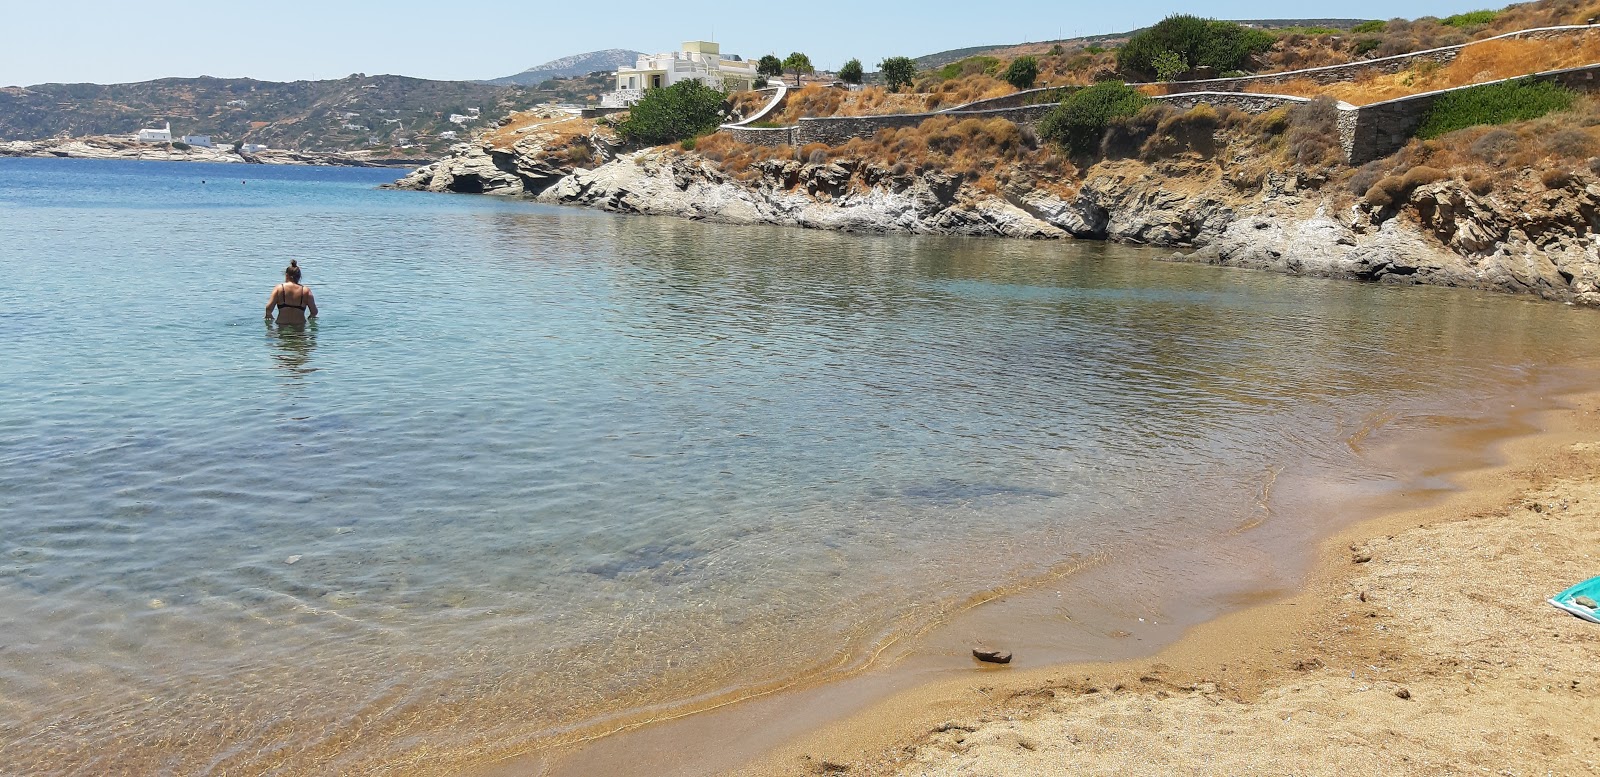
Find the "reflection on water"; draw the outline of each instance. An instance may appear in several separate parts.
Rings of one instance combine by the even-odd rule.
[[[273,349],[273,357],[276,364],[288,378],[288,384],[292,385],[317,371],[316,367],[308,366],[316,346],[318,323],[317,318],[313,318],[303,325],[266,323],[268,337]]]
[[[1357,493],[1393,487],[1410,475],[1368,462],[1369,437],[1402,436],[1494,414],[1499,397],[1543,387],[1557,364],[1591,354],[1600,329],[1590,311],[1446,290],[1367,286],[1159,263],[1148,252],[1098,245],[861,236],[720,226],[366,189],[359,171],[300,172],[216,204],[165,179],[190,170],[0,164],[0,200],[32,202],[26,213],[0,210],[0,255],[17,287],[35,293],[38,316],[0,315],[12,358],[0,400],[0,754],[17,773],[435,773],[530,746],[601,716],[850,665],[886,636],[930,621],[973,594],[1037,575],[1065,561],[1206,548],[1188,568],[1149,569],[1143,588],[1162,592],[1228,558],[1265,577],[1293,574],[1290,552],[1315,531],[1297,486],[1316,482]],[[254,331],[261,279],[293,255],[318,255],[312,281],[337,309],[302,329]],[[117,316],[154,284],[177,286],[200,275],[216,292],[173,301],[173,317],[132,329]],[[179,205],[131,210],[108,204],[171,190]],[[292,440],[292,455],[261,440]]]

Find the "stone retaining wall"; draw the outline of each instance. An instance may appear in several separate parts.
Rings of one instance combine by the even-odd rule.
[[[1355,166],[1390,155],[1404,146],[1416,132],[1437,100],[1447,94],[1484,85],[1477,84],[1405,97],[1355,108],[1347,112],[1353,114],[1349,136],[1344,145],[1348,161]],[[1484,83],[1501,83],[1526,79],[1554,82],[1578,91],[1591,92],[1600,88],[1600,65],[1589,65]],[[1347,120],[1341,114],[1341,133],[1343,137]]]
[[[1465,48],[1496,40],[1515,39],[1545,40],[1569,36],[1582,36],[1599,29],[1600,25],[1575,25],[1569,26],[1529,29],[1505,34],[1463,44],[1364,61],[1288,72],[1231,78],[1152,84],[1166,88],[1169,94],[1197,91],[1241,91],[1250,86],[1266,86],[1279,85],[1297,80],[1306,80],[1322,85],[1355,80],[1366,76],[1395,74],[1426,62],[1443,65],[1454,61]]]
[[[956,119],[973,118],[985,119],[1002,118],[1021,125],[1034,125],[1055,108],[1056,104],[1045,104],[989,110],[940,112],[851,117],[805,118],[799,119],[798,140],[801,145],[815,142],[838,145],[858,137],[872,137],[882,129],[917,126],[930,119],[943,117]]]
[[[1001,118],[1023,125],[1033,126],[1057,106],[1051,103],[1006,108],[854,117],[802,118],[796,127],[764,129],[746,128],[727,128],[739,142],[768,146],[822,143],[835,147],[857,137],[868,138],[887,128],[914,127],[932,118]],[[1349,163],[1357,165],[1393,154],[1410,140],[1437,99],[1444,94],[1483,85],[1479,84],[1400,98],[1359,107],[1339,103],[1338,128],[1341,146]],[[1188,92],[1152,98],[1182,110],[1201,104],[1226,106],[1257,115],[1281,107],[1307,103],[1310,99],[1298,96],[1226,92]],[[1526,79],[1556,82],[1578,91],[1600,91],[1600,64],[1516,77],[1505,82]]]
[[[759,128],[753,127],[724,127],[723,131],[730,133],[734,140],[745,144],[761,146],[768,146],[801,145],[797,140],[798,127]]]

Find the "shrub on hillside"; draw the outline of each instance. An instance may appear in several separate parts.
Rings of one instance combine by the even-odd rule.
[[[1157,102],[1151,102],[1132,115],[1113,118],[1108,122],[1101,136],[1099,152],[1102,157],[1109,159],[1132,157],[1143,153],[1146,146],[1156,135],[1162,123],[1178,112],[1171,106]]]
[[[1171,16],[1132,37],[1117,53],[1118,66],[1125,72],[1152,76],[1156,71],[1156,62],[1167,52],[1177,55],[1186,69],[1208,67],[1223,71],[1248,68],[1252,57],[1271,48],[1276,40],[1270,33],[1233,23],[1180,14]]]
[[[915,61],[908,57],[889,57],[880,62],[879,67],[891,92],[898,92],[902,89],[911,85],[916,75],[916,66]]]
[[[1023,56],[1012,61],[1002,75],[1002,79],[1009,83],[1018,90],[1031,89],[1039,74],[1038,60],[1031,56]]]
[[[1286,137],[1288,152],[1295,163],[1308,167],[1318,167],[1336,162],[1343,155],[1339,139],[1337,106],[1332,98],[1324,96],[1291,108],[1286,115],[1288,129]]]
[[[993,74],[999,71],[1000,59],[990,56],[973,56],[945,65],[937,71],[937,76],[944,81],[967,76],[985,74]]]
[[[1106,81],[1083,89],[1071,95],[1039,123],[1039,135],[1045,139],[1057,143],[1073,154],[1082,155],[1091,153],[1098,149],[1107,126],[1116,119],[1133,116],[1148,104],[1149,99],[1136,89],[1122,82]]]
[[[1449,16],[1439,21],[1444,25],[1459,28],[1471,27],[1490,24],[1499,15],[1499,11],[1487,10],[1480,10]]]
[[[1351,29],[1352,33],[1360,34],[1379,33],[1384,32],[1386,27],[1386,22],[1379,20],[1370,20],[1357,25]]]
[[[1148,161],[1192,151],[1204,157],[1210,157],[1216,153],[1215,133],[1223,122],[1223,116],[1212,105],[1200,104],[1185,112],[1172,111],[1160,121],[1154,134],[1146,141],[1141,149],[1141,157]]]
[[[1542,172],[1540,176],[1541,183],[1548,189],[1564,189],[1572,185],[1576,179],[1568,170],[1560,168],[1552,168]]]
[[[725,106],[728,98],[725,92],[712,88],[697,80],[685,80],[664,88],[648,90],[642,99],[631,107],[628,118],[618,126],[618,131],[630,142],[657,145],[692,138],[715,130],[725,115]]]
[[[863,67],[859,59],[853,57],[843,65],[839,72],[839,78],[847,83],[860,85],[862,83],[863,75]]]
[[[1556,84],[1520,80],[1472,87],[1443,95],[1436,101],[1426,115],[1417,133],[1418,137],[1428,139],[1472,126],[1501,124],[1538,118],[1552,112],[1571,108],[1575,99],[1574,93]]]

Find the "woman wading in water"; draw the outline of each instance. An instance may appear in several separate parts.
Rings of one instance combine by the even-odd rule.
[[[269,320],[273,319],[273,310],[277,309],[277,324],[306,324],[308,316],[313,318],[319,315],[312,290],[300,284],[301,272],[296,260],[291,260],[290,264],[284,271],[285,281],[274,288],[266,306],[265,318]]]

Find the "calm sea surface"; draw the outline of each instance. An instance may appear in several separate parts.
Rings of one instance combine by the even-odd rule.
[[[1569,362],[1600,352],[1600,315],[1559,305],[1468,292],[1361,285],[1157,262],[1158,253],[1089,244],[856,236],[618,216],[502,200],[377,191],[396,171],[0,159],[0,650],[0,772],[23,774],[424,774],[534,745],[609,714],[748,688],[844,666],[975,594],[1040,574],[1072,559],[1125,557],[1146,543],[1203,542],[1254,525],[1270,480],[1290,476],[1373,493],[1419,476],[1369,459],[1353,441],[1376,429],[1397,437],[1496,417],[1496,404],[1570,383]],[[264,326],[259,312],[289,257],[299,259],[324,315],[304,331]]]

